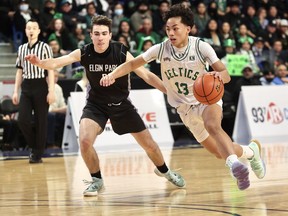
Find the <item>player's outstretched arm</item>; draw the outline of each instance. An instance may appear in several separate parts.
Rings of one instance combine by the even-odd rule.
[[[76,50],[72,52],[67,55],[62,56],[57,58],[44,59],[40,60],[35,54],[30,54],[26,56],[25,55],[25,60],[29,61],[32,64],[44,69],[49,70],[54,70],[65,66],[81,60],[81,53],[80,49],[76,49]]]
[[[106,76],[102,77],[100,81],[100,85],[105,86],[109,86],[113,84],[117,78],[121,77],[131,72],[131,71],[135,71],[138,68],[142,66],[146,63],[142,57],[141,55],[135,58],[128,52],[127,53],[126,62],[117,67],[114,71],[110,73]]]

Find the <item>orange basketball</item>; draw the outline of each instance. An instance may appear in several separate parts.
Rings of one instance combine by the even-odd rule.
[[[194,83],[193,88],[193,93],[196,99],[201,103],[208,105],[214,104],[218,102],[223,96],[224,92],[224,86],[223,82],[216,78],[212,75],[208,73],[203,76],[198,77]]]

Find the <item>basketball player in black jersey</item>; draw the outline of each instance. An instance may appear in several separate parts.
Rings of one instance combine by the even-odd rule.
[[[166,165],[159,147],[153,139],[151,135],[135,108],[128,99],[129,91],[129,76],[127,75],[117,80],[115,84],[107,88],[100,86],[100,79],[112,71],[119,65],[134,58],[127,50],[127,47],[120,43],[111,41],[111,19],[104,16],[96,16],[92,19],[90,36],[93,42],[80,49],[76,50],[67,55],[58,58],[50,59],[49,61],[41,60],[35,55],[27,55],[25,58],[33,64],[45,69],[55,69],[75,62],[79,62],[85,67],[87,77],[89,81],[87,104],[84,108],[80,123],[80,129],[79,136],[81,153],[85,163],[91,175],[92,179],[89,186],[84,192],[84,196],[95,196],[103,187],[103,181],[101,175],[98,156],[93,146],[93,144],[98,135],[102,133],[108,119],[110,119],[111,124],[115,132],[120,135],[122,134],[131,133],[137,142],[141,145],[155,165],[155,173],[160,176],[166,177],[169,181],[178,187],[185,187],[185,182],[181,175],[168,169]],[[143,67],[136,70],[134,72],[146,82],[165,93],[166,91],[160,79],[155,75]]]

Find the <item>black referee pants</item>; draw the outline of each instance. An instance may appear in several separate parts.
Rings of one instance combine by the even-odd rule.
[[[47,120],[49,104],[47,103],[48,85],[45,79],[24,79],[21,86],[21,90],[22,90],[19,103],[19,112],[18,121],[19,127],[23,134],[25,138],[27,143],[32,150],[32,153],[36,155],[41,157],[44,152],[46,144],[47,136]]]

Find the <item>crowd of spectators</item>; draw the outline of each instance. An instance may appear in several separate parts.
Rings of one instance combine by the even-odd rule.
[[[2,0],[0,4],[0,18],[5,25],[0,26],[0,41],[7,42],[12,40],[14,32],[23,32],[22,44],[28,41],[24,33],[26,21],[32,18],[39,20],[41,29],[41,35],[40,39],[48,43],[52,41],[59,44],[59,54],[63,54],[80,47],[90,42],[90,22],[92,15],[101,14],[110,17],[113,21],[112,31],[114,40],[118,40],[126,44],[129,48],[131,53],[136,56],[142,53],[147,40],[153,45],[166,39],[163,15],[171,5],[180,2],[193,9],[195,25],[190,35],[199,36],[213,47],[220,58],[226,58],[226,44],[233,45],[233,50],[231,54],[246,54],[254,73],[263,73],[263,62],[269,62],[269,67],[274,69],[281,64],[288,65],[288,0],[253,0],[249,1],[239,0],[166,0],[155,1],[149,0],[144,1],[118,0],[44,0],[40,1],[34,0]]]
[[[120,41],[129,47],[131,53],[136,56],[143,52],[145,43],[153,45],[166,39],[165,26],[162,15],[167,11],[172,4],[181,3],[193,9],[195,25],[190,34],[200,37],[214,48],[219,57],[225,61],[228,54],[236,54],[247,55],[249,63],[254,73],[259,74],[267,73],[267,61],[271,72],[275,74],[275,69],[281,64],[288,66],[288,0],[253,0],[249,1],[239,0],[166,0],[155,1],[149,0],[142,1],[121,0],[117,1],[112,0],[4,0],[0,2],[0,18],[5,25],[0,25],[0,42],[13,42],[16,33],[22,33],[19,45],[27,41],[24,31],[26,21],[32,18],[39,20],[41,31],[40,39],[55,46],[59,45],[59,50],[55,55],[65,54],[90,42],[90,21],[92,16],[100,14],[110,17],[113,21],[112,32],[114,40]],[[76,65],[64,69],[60,74],[60,78],[69,78],[74,77],[79,78],[77,72],[83,72],[83,68]]]

